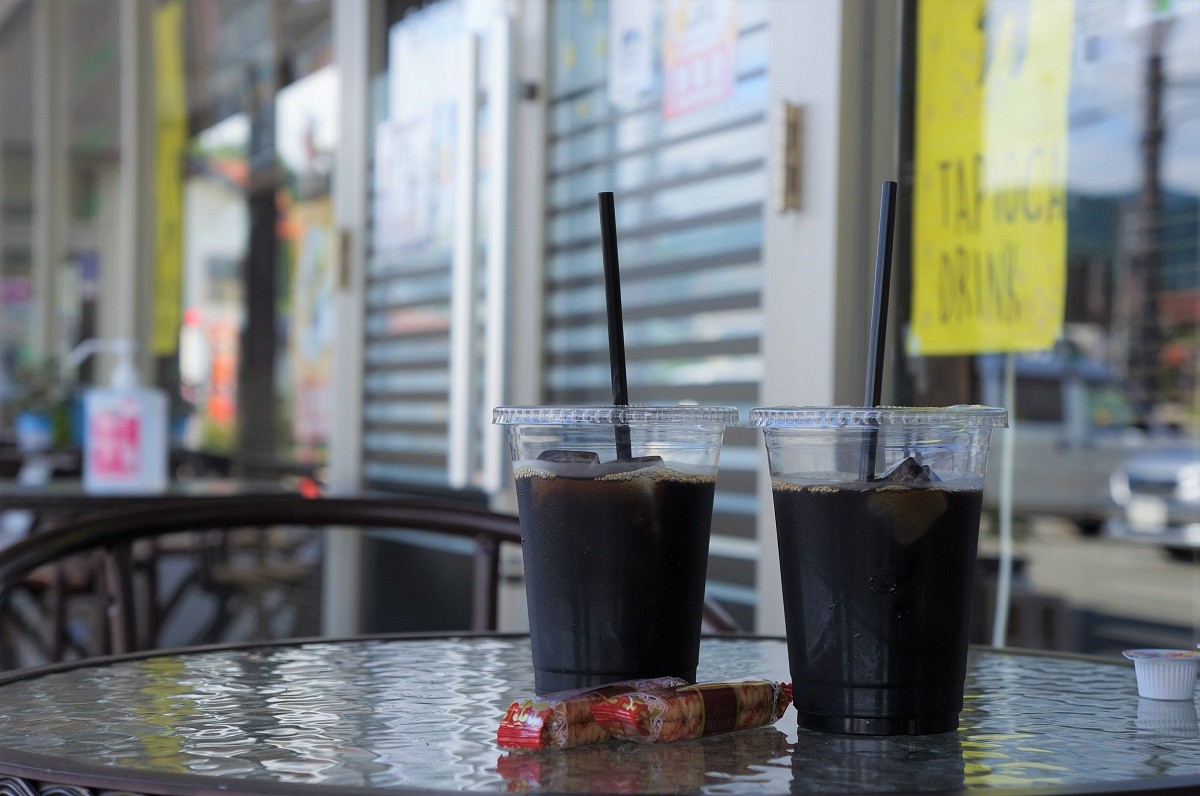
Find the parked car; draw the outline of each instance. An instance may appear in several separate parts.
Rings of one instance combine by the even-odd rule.
[[[1122,508],[1122,514],[1106,523],[1106,532],[1111,537],[1160,545],[1174,558],[1194,559],[1200,549],[1200,439],[1187,444],[1147,451],[1126,460],[1110,477],[1111,498]]]
[[[996,511],[1002,467],[1002,434],[1014,433],[1014,517],[1026,519],[1037,515],[1055,515],[1071,519],[1085,535],[1097,535],[1108,519],[1121,515],[1121,509],[1110,493],[1110,476],[1124,462],[1136,454],[1163,444],[1163,439],[1148,432],[1129,402],[1119,377],[1101,363],[1054,354],[1019,356],[1016,366],[1016,404],[1013,429],[995,434],[985,484],[985,509]],[[985,356],[976,359],[983,401],[988,405],[1003,406],[1003,357]]]

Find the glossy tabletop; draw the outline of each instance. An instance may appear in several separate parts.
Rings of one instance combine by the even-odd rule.
[[[1139,701],[1131,668],[1123,663],[974,649],[969,669],[967,706],[958,732],[926,737],[860,738],[797,731],[793,709],[774,727],[660,746],[614,743],[558,752],[506,752],[495,747],[496,724],[510,702],[533,689],[527,637],[393,638],[162,653],[10,676],[0,683],[0,776],[141,793],[357,793],[387,789],[427,790],[765,793],[1000,788],[1091,792],[1100,787],[1200,787],[1200,739],[1196,703]],[[780,639],[706,638],[701,649],[700,678],[705,681],[757,678],[787,679],[786,648]]]

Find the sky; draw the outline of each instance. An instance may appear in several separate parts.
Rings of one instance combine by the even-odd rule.
[[[1146,93],[1147,24],[1135,12],[1138,2],[1097,3],[1093,0],[1078,5],[1069,109],[1071,121],[1068,182],[1070,190],[1090,194],[1127,194],[1137,191],[1143,176],[1141,135]],[[1162,155],[1161,175],[1164,190],[1200,198],[1200,3],[1189,0],[1180,4],[1171,19],[1164,49],[1165,89],[1163,95],[1163,113],[1167,126]]]

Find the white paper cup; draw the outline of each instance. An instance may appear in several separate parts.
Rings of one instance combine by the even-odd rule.
[[[1123,651],[1124,657],[1133,661],[1139,696],[1146,699],[1167,700],[1191,700],[1194,694],[1198,666],[1200,662],[1200,650],[1144,649]]]

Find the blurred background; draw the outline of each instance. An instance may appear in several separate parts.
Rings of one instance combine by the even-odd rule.
[[[1013,380],[1016,563],[1008,640],[1022,646],[1104,653],[1132,646],[1191,646],[1200,639],[1200,8],[1195,0],[969,0],[979,51],[963,55],[928,26],[945,5],[937,0],[113,0],[0,0],[0,472],[12,480],[35,452],[62,453],[61,478],[81,445],[80,393],[106,381],[114,360],[104,356],[67,368],[68,352],[87,338],[136,340],[141,380],[165,391],[177,479],[215,462],[227,472],[298,473],[336,494],[412,492],[454,496],[469,504],[515,511],[505,438],[489,424],[491,407],[509,403],[606,403],[610,398],[595,192],[616,191],[632,401],[756,405],[858,403],[863,378],[878,181],[901,180],[901,214],[884,400],[901,405],[1005,404],[1005,370]],[[731,431],[721,457],[708,592],[744,629],[783,632],[769,482],[759,433]],[[1040,343],[965,350],[952,335],[940,349],[920,308],[935,300],[989,313],[986,293],[1013,289],[991,262],[930,287],[929,246],[961,251],[983,207],[1050,231],[1021,250],[1022,278],[1062,309]],[[393,601],[380,579],[416,583],[430,571],[354,544],[326,548],[339,573],[329,583],[346,604],[328,631],[376,626]],[[989,641],[997,554],[995,483],[989,483],[973,639]],[[521,629],[524,619],[518,550],[505,555],[501,628]],[[1010,154],[1004,140],[1023,142],[1016,120],[1038,116],[1064,126],[1053,148]],[[969,115],[984,146],[965,160],[938,159]],[[983,204],[984,177],[1004,167],[998,198]],[[990,69],[1029,89],[1005,93]]]

